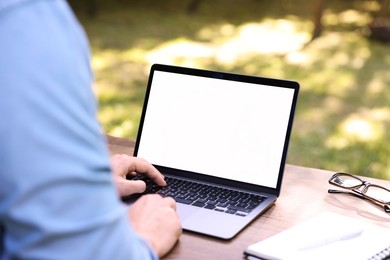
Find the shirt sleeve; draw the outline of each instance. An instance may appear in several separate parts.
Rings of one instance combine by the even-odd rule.
[[[148,244],[135,233],[128,220],[127,207],[121,203],[115,190],[110,170],[109,158],[104,136],[96,119],[96,102],[91,88],[92,76],[89,61],[89,47],[84,33],[70,9],[66,1],[56,0],[31,1],[26,0],[17,0],[13,5],[11,0],[6,8],[0,5],[0,145],[0,239],[0,259],[156,259],[157,257]]]

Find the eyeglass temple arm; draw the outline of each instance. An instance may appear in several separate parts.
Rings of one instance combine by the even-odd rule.
[[[386,213],[390,213],[390,206],[388,205],[382,205],[370,199],[353,192],[347,191],[338,190],[332,189],[328,189],[328,193],[335,194],[343,194],[352,195],[359,198],[367,201],[379,207],[383,208],[383,209]]]

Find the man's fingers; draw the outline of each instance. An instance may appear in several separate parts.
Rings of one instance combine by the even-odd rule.
[[[140,180],[132,181],[124,180],[126,181],[121,182],[120,192],[121,196],[125,196],[133,194],[145,192],[146,186],[145,182]]]
[[[167,185],[162,174],[151,164],[145,160],[137,157],[132,157],[125,154],[117,154],[112,156],[111,157],[112,170],[115,181],[115,184],[121,196],[125,196],[136,193],[141,193],[146,190],[146,186],[144,182],[140,181],[127,180],[126,176],[131,175],[133,176],[138,173],[143,174],[149,177],[155,183],[160,186],[165,186]]]
[[[167,202],[167,205],[176,211],[176,202],[173,198],[169,197],[165,197],[163,198],[165,202],[166,204]]]
[[[130,164],[128,170],[128,172],[133,172],[142,173],[146,175],[151,179],[157,184],[161,186],[166,186],[166,181],[165,183],[164,177],[153,165],[143,159],[136,157],[131,158],[134,159],[134,163]]]
[[[162,206],[166,206],[176,211],[176,201],[171,197],[163,197],[157,194],[149,194],[142,196],[139,200],[143,202],[141,203],[147,203],[147,201],[153,201],[153,203],[157,203]]]

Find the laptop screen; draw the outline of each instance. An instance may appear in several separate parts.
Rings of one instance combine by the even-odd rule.
[[[270,86],[252,82],[239,81],[234,79],[223,79],[223,73],[220,78],[153,70],[150,80],[148,96],[146,100],[147,109],[144,115],[138,142],[137,155],[156,165],[188,171],[272,188],[276,188],[281,167],[283,151],[288,137],[287,131],[292,119],[293,101],[295,92],[294,88]]]

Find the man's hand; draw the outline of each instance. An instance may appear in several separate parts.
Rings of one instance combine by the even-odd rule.
[[[182,230],[179,218],[176,212],[176,203],[172,198],[166,197],[164,198],[159,195],[145,195],[141,197],[130,207],[129,212],[130,221],[135,231],[147,241],[148,241],[157,254],[161,257],[168,253],[175,244],[182,232]]]
[[[134,175],[137,173],[141,173],[146,175],[150,178],[157,184],[161,186],[165,186],[166,184],[164,177],[155,167],[146,161],[142,159],[137,157],[133,157],[123,154],[117,154],[110,157],[115,185],[118,191],[120,196],[125,196],[136,193],[142,193],[146,188],[145,182],[141,181],[135,181],[127,180],[126,177],[129,174]]]

